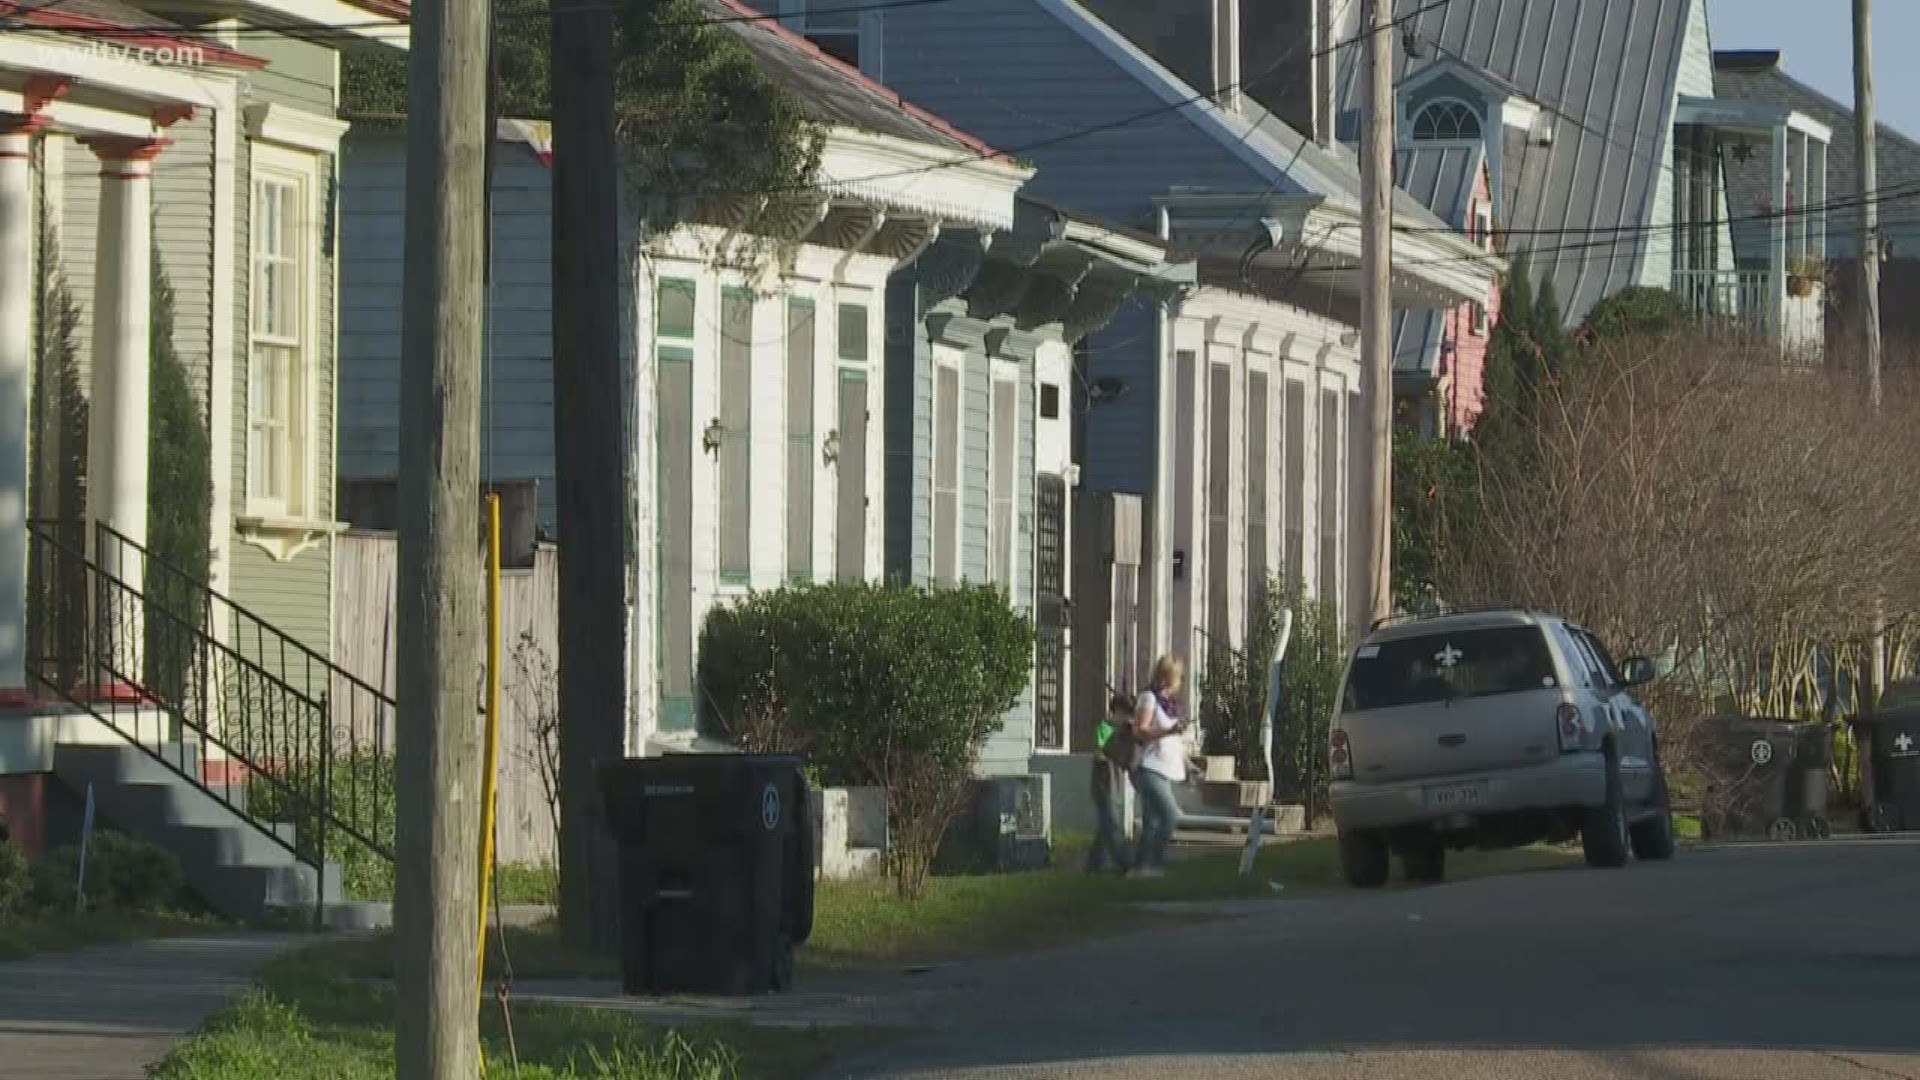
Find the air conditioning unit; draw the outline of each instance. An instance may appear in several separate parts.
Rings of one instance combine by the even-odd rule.
[[[982,779],[976,782],[974,829],[978,856],[991,870],[1002,871],[1045,868],[1051,861],[1051,776],[1042,773]]]

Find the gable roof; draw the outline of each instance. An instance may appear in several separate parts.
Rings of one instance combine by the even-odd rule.
[[[1273,184],[1275,193],[1357,198],[1362,190],[1358,155],[1344,145],[1324,146],[1307,137],[1243,94],[1238,109],[1227,109],[1201,93],[1146,50],[1076,0],[1035,0],[1130,74],[1154,91],[1163,101],[1252,167],[1261,179]],[[1440,226],[1421,203],[1396,190],[1395,213],[1409,215],[1416,226]]]
[[[742,0],[701,0],[703,7],[746,46],[771,81],[788,91],[808,118],[829,126],[847,127],[976,155],[983,159],[1011,160],[975,137],[901,98],[898,94],[835,57]]]
[[[1777,104],[1818,120],[1832,128],[1827,159],[1826,202],[1850,205],[1857,201],[1860,183],[1857,129],[1853,110],[1782,71],[1779,51],[1734,51],[1715,53],[1715,83],[1719,96]],[[1877,125],[1877,187],[1887,194],[1878,201],[1882,227],[1908,234],[1894,237],[1897,255],[1920,256],[1920,197],[1903,194],[1920,186],[1920,144],[1883,122]],[[1764,149],[1743,162],[1731,154],[1724,159],[1736,255],[1746,257],[1750,245],[1769,243],[1770,223],[1743,223],[1741,219],[1764,213],[1770,200],[1771,162]],[[1828,235],[1829,257],[1850,255],[1858,251],[1859,219],[1851,210],[1837,209],[1830,216]]]
[[[1536,277],[1551,277],[1569,322],[1577,321],[1600,298],[1635,283],[1640,264],[1649,253],[1649,234],[1636,230],[1648,223],[1656,196],[1669,177],[1664,152],[1695,0],[1455,0],[1403,22],[1424,56],[1410,59],[1403,48],[1394,50],[1397,80],[1445,58],[1479,69],[1541,107],[1554,129],[1551,145],[1541,147],[1511,133],[1503,138],[1498,199],[1509,258],[1528,252]],[[1352,128],[1362,94],[1362,50],[1341,50],[1336,86],[1343,136]]]

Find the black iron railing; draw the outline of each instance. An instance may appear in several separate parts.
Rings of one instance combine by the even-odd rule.
[[[346,867],[350,882],[356,866],[390,867],[393,849],[393,700],[199,579],[102,523],[30,522],[29,676],[57,697],[84,708],[144,751],[252,823],[301,861],[323,872],[330,859]]]

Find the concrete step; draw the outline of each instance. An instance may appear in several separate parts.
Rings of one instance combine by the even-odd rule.
[[[209,793],[138,746],[56,745],[54,755],[55,774],[78,792],[92,785],[102,820],[127,832],[176,853],[190,887],[218,912],[234,919],[257,919],[290,909],[312,909],[315,902],[335,906],[343,902],[339,867],[329,864],[323,885],[314,868],[299,861],[290,848],[295,828],[287,823],[259,824],[244,815],[244,796],[235,797],[238,807],[222,800],[235,796],[241,785],[224,785]],[[175,746],[171,760],[191,767],[200,760],[196,748]]]

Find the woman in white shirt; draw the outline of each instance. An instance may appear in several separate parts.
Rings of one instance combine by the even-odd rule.
[[[1180,714],[1179,696],[1184,678],[1184,664],[1175,656],[1165,654],[1155,661],[1148,690],[1139,696],[1132,729],[1143,750],[1132,779],[1142,806],[1142,830],[1132,875],[1158,878],[1163,872],[1165,851],[1180,814],[1173,786],[1187,779],[1188,759],[1184,734],[1187,724]]]

